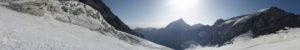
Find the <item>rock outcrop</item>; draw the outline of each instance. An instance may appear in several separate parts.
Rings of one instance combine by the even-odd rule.
[[[116,29],[121,31],[126,32],[130,34],[135,35],[141,37],[143,37],[143,35],[134,31],[131,29],[118,18],[119,17],[112,13],[112,12],[103,2],[102,0],[78,0],[78,1],[88,5],[97,10],[101,13],[106,21]]]

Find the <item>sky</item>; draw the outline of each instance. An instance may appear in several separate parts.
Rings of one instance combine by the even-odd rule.
[[[257,12],[262,9],[274,6],[278,7],[286,11],[298,14],[300,14],[300,0],[103,0],[108,7],[112,10],[115,15],[119,16],[120,19],[131,28],[135,28],[140,27],[144,28],[149,27],[160,28],[164,27],[170,23],[171,22],[182,18],[184,21],[191,25],[197,24],[212,25],[218,19],[226,19],[234,17],[241,15],[253,13]]]

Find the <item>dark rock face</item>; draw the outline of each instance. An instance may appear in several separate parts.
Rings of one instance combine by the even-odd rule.
[[[118,18],[118,16],[114,15],[110,9],[104,4],[102,0],[78,0],[78,1],[88,5],[97,10],[100,12],[101,12],[102,15],[106,21],[116,29],[121,31],[129,33],[133,35],[140,36],[138,37],[143,37],[143,35],[134,31],[131,29]]]
[[[272,7],[265,9],[260,12],[259,12],[252,14],[244,15],[232,18],[225,20],[219,20],[212,26],[206,26],[209,28],[202,31],[198,30],[202,32],[198,33],[201,35],[199,39],[200,39],[199,42],[201,45],[223,45],[227,42],[230,42],[233,38],[250,31],[252,32],[254,38],[259,36],[274,33],[277,31],[285,29],[285,27],[300,27],[300,16],[292,13],[286,12],[276,7]]]
[[[223,19],[218,19],[214,24],[214,26],[217,26],[223,23],[224,22],[226,21]]]
[[[167,25],[168,26],[162,29],[158,32],[156,33],[159,33],[164,36],[161,36],[167,39],[161,40],[158,42],[166,42],[164,43],[160,43],[162,44],[178,50],[182,50],[185,49],[181,47],[181,43],[182,45],[183,41],[182,42],[183,38],[182,40],[183,35],[187,34],[183,31],[189,30],[187,29],[191,28],[191,26],[187,24],[187,23],[182,20],[184,19],[180,19],[178,20],[173,22]]]

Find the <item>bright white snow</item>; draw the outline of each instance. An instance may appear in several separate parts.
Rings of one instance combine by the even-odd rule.
[[[233,42],[233,44],[229,44],[224,46],[218,47],[206,47],[198,46],[187,49],[185,50],[299,50],[300,48],[300,42],[299,44],[300,38],[300,28],[290,28],[287,30],[283,30],[276,33],[278,34],[274,34],[261,36],[257,38],[250,38],[246,36],[242,37],[237,37]]]
[[[37,16],[29,15],[27,14],[14,11],[3,6],[0,6],[0,50],[168,50],[169,48],[164,47],[142,39],[140,39],[142,44],[131,44],[118,38],[111,36],[106,36],[101,33],[95,31],[91,31],[90,29],[80,26],[55,20],[56,19],[41,16]],[[111,34],[113,33],[107,32],[103,32],[107,34]]]

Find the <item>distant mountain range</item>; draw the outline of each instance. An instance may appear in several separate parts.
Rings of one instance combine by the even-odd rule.
[[[201,27],[204,25],[200,24],[199,24],[191,26],[184,21],[183,19],[181,19],[174,21],[169,24],[164,28],[156,29],[158,28],[136,28],[135,30],[140,33],[143,33],[146,39],[147,39],[156,43],[163,45],[168,46],[172,48],[179,49],[185,49],[181,47],[181,43],[182,45],[185,41],[189,41],[186,39],[190,39],[188,40],[195,38],[197,38],[197,36],[192,35],[194,34],[190,34],[186,31],[192,30],[190,29],[195,29],[199,27]]]
[[[287,27],[300,27],[300,16],[289,12],[287,12],[277,7],[270,7],[256,12],[252,14],[248,14],[235,17],[226,20],[222,19],[217,20],[214,24],[210,26],[206,25],[198,24],[194,26],[190,26],[187,24],[181,19],[173,22],[168,25],[167,27],[159,29],[151,28],[137,28],[134,30],[145,35],[145,38],[156,43],[164,45],[173,48],[177,50],[182,50],[187,47],[191,44],[197,44],[205,46],[217,46],[215,45],[221,46],[225,44],[230,43],[232,39],[242,34],[249,33],[253,34],[253,38],[263,35],[271,34],[276,32],[280,30],[284,30]]]

